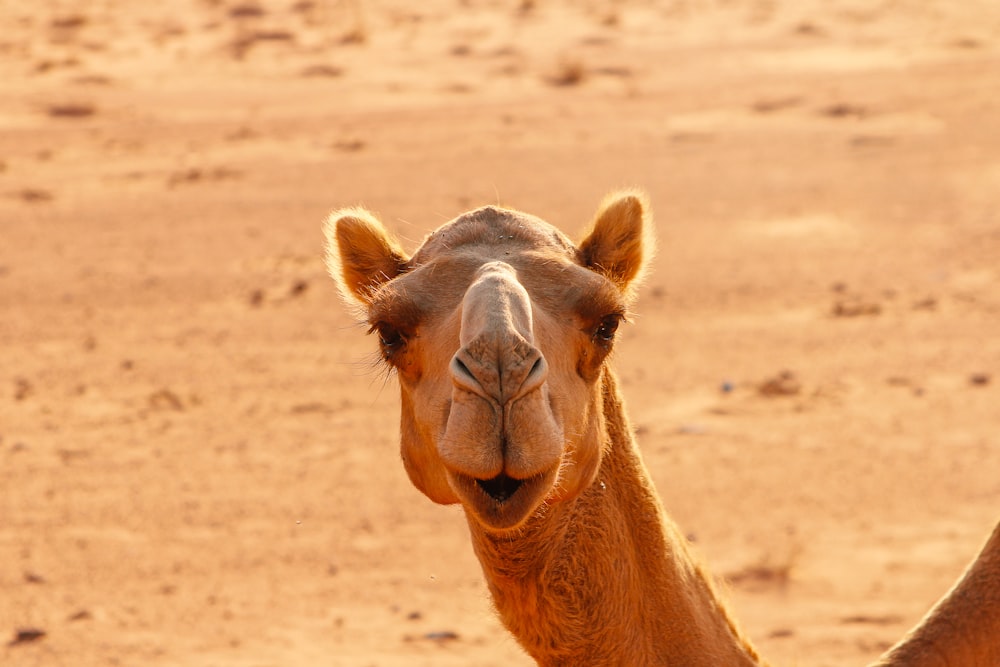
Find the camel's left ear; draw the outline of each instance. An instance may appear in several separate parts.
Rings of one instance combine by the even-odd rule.
[[[612,280],[624,291],[628,292],[637,285],[649,264],[655,248],[655,243],[647,198],[644,193],[637,191],[614,192],[603,201],[588,234],[579,246],[581,257],[586,266]]]
[[[324,227],[326,238],[326,263],[328,271],[337,283],[345,299],[363,306],[368,305],[377,289],[406,270],[407,256],[398,243],[387,231],[375,215],[362,208],[350,208],[336,211],[329,216]]]

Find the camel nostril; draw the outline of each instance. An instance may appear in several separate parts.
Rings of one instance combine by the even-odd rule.
[[[460,360],[456,355],[452,360],[452,372],[458,375],[462,375],[469,379],[474,381],[475,379],[471,372],[468,368],[465,363]]]
[[[528,376],[530,378],[534,376],[541,375],[545,375],[547,372],[547,364],[543,356],[538,356],[540,357],[536,360],[531,369]]]
[[[540,354],[525,377],[518,392],[519,395],[523,395],[537,388],[543,384],[547,378],[548,371],[548,367],[544,358]]]
[[[479,380],[466,364],[456,355],[451,360],[449,367],[453,380],[458,386],[467,391],[484,396],[484,388]]]
[[[477,479],[476,484],[489,496],[498,503],[503,503],[516,493],[519,488],[523,485],[524,481],[510,477],[504,473],[501,473],[495,477],[487,480]]]

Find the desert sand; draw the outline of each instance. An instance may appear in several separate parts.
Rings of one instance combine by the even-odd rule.
[[[992,0],[757,0],[648,2],[219,0],[46,2],[0,4],[0,646],[0,664],[16,666],[528,666],[531,662],[495,619],[460,509],[432,505],[409,484],[397,455],[397,387],[372,362],[375,346],[341,303],[322,263],[322,220],[333,207],[363,204],[379,212],[411,250],[428,231],[471,207],[494,202],[529,211],[577,235],[607,190],[638,185],[651,195],[659,240],[659,256],[614,356],[639,441],[666,506],[728,589],[736,612],[764,655],[779,665],[847,666],[870,661],[918,620],[971,560],[1000,516],[1000,5]]]

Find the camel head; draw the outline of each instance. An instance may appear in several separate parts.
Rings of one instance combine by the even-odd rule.
[[[571,499],[595,481],[605,441],[600,380],[620,322],[625,318],[632,295],[652,247],[646,200],[640,193],[626,192],[608,196],[579,246],[543,220],[514,210],[488,206],[464,214],[430,234],[410,257],[371,212],[357,208],[335,211],[326,222],[328,268],[346,299],[359,308],[376,338],[381,359],[397,373],[401,391],[401,453],[413,485],[437,503],[462,503],[470,517],[492,532],[514,529],[547,504]]]

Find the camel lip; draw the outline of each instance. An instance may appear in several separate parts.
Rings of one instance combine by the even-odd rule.
[[[466,510],[485,528],[495,530],[506,530],[518,527],[533,513],[547,496],[554,483],[558,466],[526,478],[516,478],[504,472],[486,480],[453,471],[447,472],[452,486]]]
[[[504,472],[502,472],[495,477],[488,479],[475,479],[477,486],[498,503],[504,503],[514,495],[527,480],[515,478],[508,475]]]

